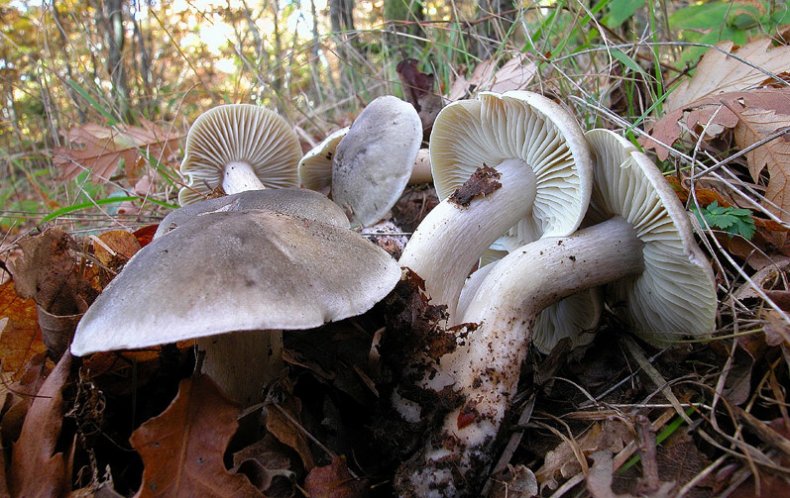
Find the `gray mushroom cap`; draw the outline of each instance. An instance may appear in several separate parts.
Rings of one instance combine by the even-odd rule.
[[[644,271],[640,275],[607,285],[607,299],[617,311],[621,311],[642,338],[654,344],[665,344],[686,336],[704,337],[712,333],[715,328],[717,302],[715,280],[710,265],[694,240],[693,232],[687,213],[674,192],[654,163],[624,138],[608,130],[590,130],[586,135],[596,160],[594,187],[588,216],[590,222],[597,223],[615,216],[620,216],[633,225],[638,238],[643,242]]]
[[[365,312],[393,289],[400,277],[400,269],[392,257],[354,232],[324,223],[264,210],[213,212],[195,218],[140,250],[90,307],[78,325],[71,348],[74,355],[81,355],[101,351],[139,348],[236,331],[254,331],[264,329],[306,329]]]
[[[413,106],[393,96],[383,96],[374,100],[362,111],[338,145],[333,159],[331,192],[333,200],[345,210],[353,225],[369,226],[380,220],[399,199],[411,175],[422,138],[422,127],[419,116]]]
[[[217,198],[209,199],[186,205],[171,212],[161,221],[153,238],[157,238],[196,217],[209,212],[224,211],[240,211],[256,209],[270,210],[326,223],[342,228],[349,228],[350,224],[342,210],[320,193],[304,189],[287,188],[279,189],[251,190]]]
[[[261,107],[245,104],[229,104],[215,107],[204,113],[194,122],[188,133],[181,170],[188,180],[187,185],[179,192],[179,202],[183,205],[192,203],[202,199],[227,179],[228,167],[249,167],[266,188],[297,187],[297,164],[302,155],[298,139],[288,123],[276,113]],[[249,184],[244,190],[261,187]],[[237,193],[227,189],[226,193]]]

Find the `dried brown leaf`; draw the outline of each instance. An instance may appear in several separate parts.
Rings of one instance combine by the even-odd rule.
[[[766,187],[764,207],[784,221],[790,221],[790,189],[788,189],[788,181],[790,174],[790,135],[786,135],[763,144],[746,154],[750,173],[754,181],[758,181],[762,170],[768,168],[769,180]],[[768,106],[762,107],[743,107],[734,102],[729,109],[738,116],[739,122],[734,131],[735,141],[740,148],[744,149],[760,141],[782,128],[790,126],[790,91],[775,90],[782,93],[783,99],[779,98],[777,104],[786,104],[786,113],[779,114],[776,109]]]
[[[82,147],[80,148],[59,147],[54,149],[53,163],[62,170],[62,177],[67,180],[74,178],[85,169],[90,170],[94,177],[106,181],[112,176],[120,161],[124,161],[127,175],[135,177],[140,167],[145,161],[145,157],[166,158],[178,151],[181,134],[166,131],[150,122],[142,121],[141,126],[119,125],[113,128],[107,128],[92,123],[71,129],[65,135],[69,142]]]
[[[10,372],[14,380],[23,372],[24,368],[33,356],[43,353],[46,349],[38,323],[36,305],[33,299],[25,299],[17,295],[13,280],[0,285],[0,364],[3,372]]]
[[[334,457],[331,464],[327,466],[314,468],[308,475],[305,480],[304,486],[310,498],[364,498],[368,496],[369,492],[369,484],[364,480],[356,479],[352,477],[346,464],[345,458],[341,457]]]
[[[790,69],[790,46],[771,47],[772,41],[769,37],[754,41],[734,51],[732,50],[734,46],[733,42],[728,41],[717,44],[717,49],[710,49],[702,58],[692,79],[681,83],[668,97],[666,107],[669,111],[686,107],[694,101],[717,94],[744,90],[765,80],[766,74],[759,69],[776,74]],[[744,60],[752,65],[740,62]],[[731,56],[737,56],[740,60]]]
[[[298,399],[289,395],[282,403],[268,405],[266,417],[266,428],[278,441],[294,450],[300,457],[306,470],[312,469],[315,465],[309,445],[303,429],[298,425],[299,415],[301,408],[301,404]]]
[[[628,442],[634,439],[632,429],[621,420],[613,419],[594,424],[580,437],[574,441],[564,441],[546,454],[543,465],[535,473],[539,483],[553,487],[558,478],[568,478],[583,470],[578,457],[588,455],[600,450],[606,450],[616,452],[622,450]]]
[[[66,352],[43,384],[27,413],[19,438],[13,445],[8,486],[12,496],[38,497],[51,496],[58,496],[68,491],[70,483],[67,475],[65,461],[63,453],[54,453],[61,432],[63,413],[63,405],[62,390],[68,380],[72,357]]]
[[[207,376],[203,375],[181,381],[177,396],[163,413],[145,422],[130,437],[131,444],[140,453],[144,464],[143,481],[136,497],[164,496],[239,497],[259,497],[263,495],[242,475],[234,474],[225,468],[223,457],[227,446],[238,426],[239,408],[224,398],[216,386]]]

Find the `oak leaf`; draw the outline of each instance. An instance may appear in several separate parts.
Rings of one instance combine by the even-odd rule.
[[[141,455],[144,465],[142,484],[136,496],[140,498],[159,496],[241,497],[258,497],[263,496],[245,476],[231,473],[224,465],[223,456],[230,440],[238,427],[239,408],[223,397],[215,384],[205,374],[181,381],[177,396],[164,412],[142,424],[130,437],[131,444]]]
[[[750,174],[756,183],[759,179],[762,171],[767,168],[769,175],[769,180],[766,187],[764,207],[785,221],[790,221],[790,191],[788,183],[790,172],[790,133],[758,146],[746,154]],[[788,112],[781,114],[768,107],[758,108],[747,108],[734,104],[730,110],[739,117],[739,122],[733,131],[736,144],[743,149],[757,143],[782,128],[790,127],[790,91],[783,92],[787,100]]]
[[[0,364],[3,372],[11,372],[13,380],[22,372],[25,366],[33,356],[44,352],[46,348],[42,339],[42,334],[38,325],[36,305],[34,299],[26,299],[17,295],[13,281],[8,281],[0,286]]]
[[[734,43],[730,41],[720,43],[714,48],[705,53],[697,67],[694,77],[680,84],[667,98],[666,110],[672,110],[682,108],[699,99],[717,94],[743,90],[761,83],[767,78],[765,71],[776,74],[790,69],[790,46],[771,47],[773,41],[769,38],[763,38],[751,42],[733,52]]]
[[[363,498],[368,496],[369,484],[364,480],[356,479],[350,474],[344,458],[335,456],[330,465],[314,468],[308,475],[305,480],[304,486],[308,494],[312,498]]]
[[[62,391],[68,379],[72,359],[70,354],[66,352],[42,385],[27,413],[18,440],[13,444],[10,471],[9,488],[12,496],[39,497],[63,495],[67,491],[70,484],[67,476],[66,465],[63,453],[54,453],[61,432],[63,415],[63,402]]]
[[[68,141],[80,148],[58,147],[54,149],[53,163],[61,169],[63,178],[67,180],[74,178],[84,170],[90,170],[94,177],[106,181],[111,177],[121,160],[123,160],[127,175],[134,177],[142,164],[149,158],[160,160],[165,159],[178,151],[181,134],[165,130],[148,121],[142,121],[141,126],[119,125],[111,128],[93,124],[88,124],[73,128],[64,134]]]

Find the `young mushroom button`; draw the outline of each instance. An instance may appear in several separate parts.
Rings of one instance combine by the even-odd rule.
[[[179,203],[185,205],[203,199],[215,189],[220,186],[224,193],[231,194],[252,189],[297,187],[297,164],[302,155],[297,136],[285,120],[274,112],[257,106],[244,104],[231,104],[218,106],[202,114],[193,124],[188,133],[181,171],[188,179],[188,184],[179,191]]]
[[[97,299],[79,323],[71,348],[74,355],[83,355],[100,351],[140,348],[188,339],[205,338],[206,356],[204,366],[232,399],[247,406],[257,401],[270,374],[265,366],[271,353],[266,337],[272,330],[298,330],[315,328],[329,321],[339,320],[365,312],[388,293],[400,279],[400,271],[396,262],[382,250],[350,230],[317,221],[266,210],[208,212],[196,217],[164,236],[159,237],[137,253]],[[224,334],[240,338],[241,344],[223,344],[214,349],[213,338]],[[257,346],[258,338],[264,345],[263,349]]]

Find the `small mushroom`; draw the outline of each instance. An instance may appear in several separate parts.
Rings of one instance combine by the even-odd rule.
[[[314,191],[305,189],[286,188],[278,189],[251,190],[225,196],[205,200],[183,206],[170,212],[160,223],[153,238],[159,237],[196,217],[209,212],[224,211],[242,211],[256,209],[270,210],[331,224],[338,227],[349,228],[349,223],[343,211],[335,204],[327,201],[326,197]]]
[[[430,387],[438,391],[453,384],[464,401],[446,416],[440,435],[431,438],[418,456],[398,471],[398,487],[421,496],[439,488],[439,496],[468,496],[475,491],[469,488],[492,460],[491,449],[517,386],[520,370],[537,313],[556,300],[591,287],[606,285],[608,298],[641,338],[662,346],[686,336],[705,338],[715,330],[716,290],[711,266],[695,243],[687,214],[656,166],[625,139],[603,129],[586,133],[596,157],[594,190],[591,202],[591,216],[598,223],[567,237],[545,237],[509,253],[489,271],[463,317],[479,326],[457,350],[443,357]],[[443,442],[454,441],[451,448]]]
[[[258,106],[243,104],[220,105],[202,114],[193,124],[188,133],[181,171],[188,179],[188,184],[179,191],[179,201],[183,206],[203,199],[219,186],[224,193],[231,194],[251,189],[297,187],[297,164],[302,154],[297,136],[285,120],[275,113]]]
[[[457,301],[466,278],[485,249],[517,223],[522,222],[535,237],[567,235],[577,229],[586,211],[591,191],[592,165],[589,150],[582,131],[574,118],[559,105],[540,95],[528,92],[507,92],[503,94],[484,92],[475,100],[456,101],[443,109],[434,123],[430,144],[432,171],[437,193],[442,200],[427,216],[414,232],[400,260],[401,266],[410,268],[424,279],[427,292],[434,304],[447,306],[451,324],[455,322]],[[465,185],[473,191],[469,206],[459,205],[450,195]],[[490,173],[487,190],[468,181],[485,168]]]
[[[375,99],[362,111],[337,146],[332,161],[332,175],[331,194],[333,201],[344,209],[353,226],[369,226],[380,220],[392,207],[400,197],[411,175],[422,138],[422,128],[419,116],[413,106],[393,96],[383,96]]]
[[[326,194],[330,193],[332,178],[332,162],[338,145],[348,132],[349,126],[331,133],[320,143],[305,154],[298,164],[299,183],[302,188],[313,190]],[[411,185],[432,182],[429,149],[419,149],[411,174],[407,183]]]
[[[216,380],[231,399],[247,406],[259,400],[264,386],[280,368],[278,331],[308,329],[365,312],[388,293],[401,277],[398,265],[390,256],[355,232],[327,223],[265,210],[206,212],[153,241],[135,255],[92,305],[78,325],[71,348],[72,353],[79,356],[100,351],[139,348],[197,338],[200,348],[207,350],[203,369]]]

